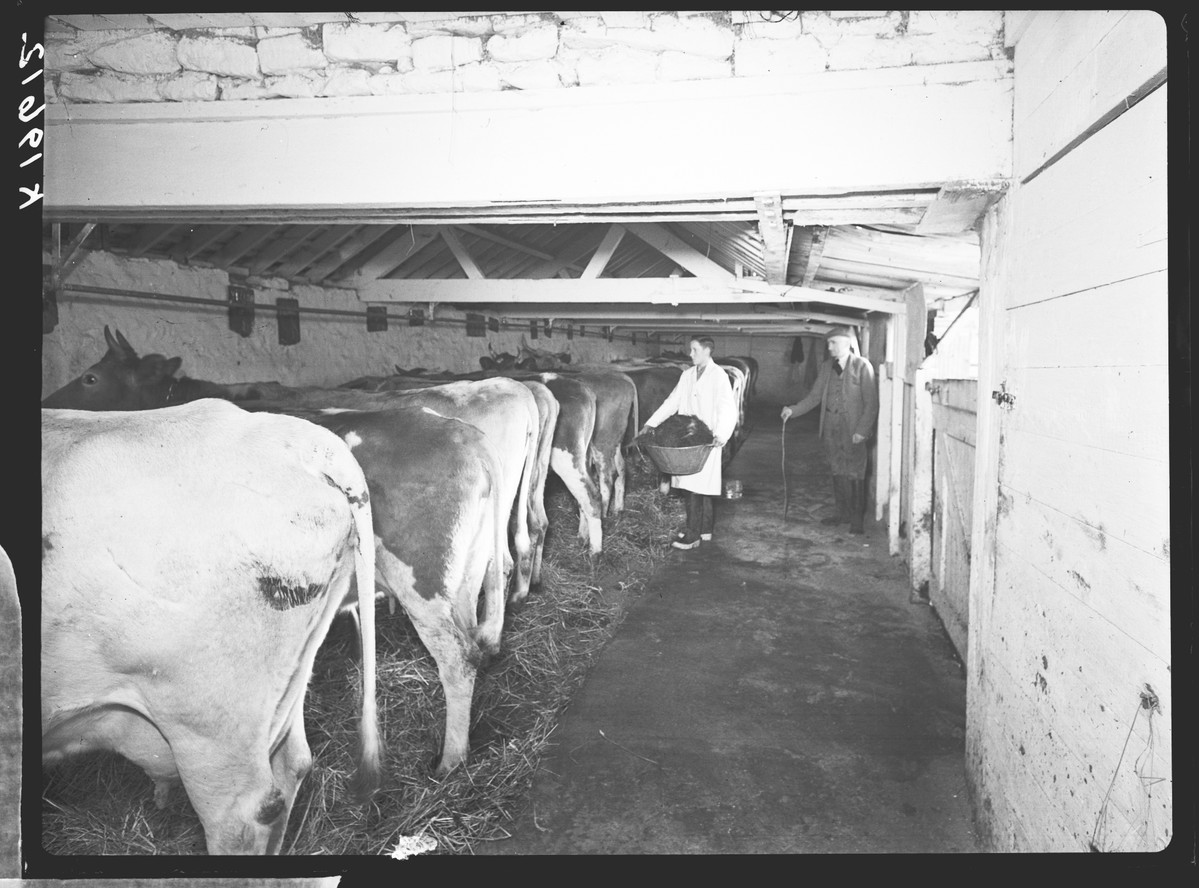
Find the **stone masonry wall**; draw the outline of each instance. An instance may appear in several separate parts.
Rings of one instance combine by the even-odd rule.
[[[589,326],[586,336],[567,339],[565,329],[555,328],[550,338],[528,339],[528,325],[486,332],[485,338],[468,337],[463,324],[439,322],[411,328],[403,318],[409,305],[390,305],[388,331],[367,332],[365,319],[300,313],[301,340],[293,345],[279,345],[275,312],[264,309],[279,297],[295,298],[302,307],[329,308],[365,312],[354,290],[295,285],[272,277],[255,286],[256,313],[252,334],[246,338],[229,329],[227,308],[117,296],[99,296],[66,291],[59,295],[59,323],[52,332],[42,337],[42,398],[76,377],[105,354],[104,325],[119,329],[140,354],[156,353],[183,358],[180,374],[219,382],[276,381],[290,385],[337,385],[362,375],[389,375],[394,365],[460,372],[479,370],[478,359],[491,351],[516,354],[525,336],[528,346],[553,353],[569,352],[573,363],[606,363],[617,358],[649,356],[658,350],[642,339],[635,345],[625,338],[609,342]],[[225,300],[229,278],[224,270],[187,267],[168,260],[123,257],[99,251],[88,252],[69,278],[76,285]],[[439,304],[435,317],[463,319],[465,314]]]
[[[329,23],[302,28],[253,27],[185,30],[105,30],[47,34],[46,90],[48,102],[115,102],[205,101],[548,89],[584,86],[781,75],[1003,59],[1003,11],[808,11],[781,15],[765,11],[633,12],[580,15],[565,13],[502,14],[457,17],[435,22],[403,22]]]

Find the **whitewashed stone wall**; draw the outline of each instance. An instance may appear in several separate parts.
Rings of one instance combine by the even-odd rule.
[[[1004,57],[1002,11],[806,11],[779,21],[768,11],[712,11],[699,13],[643,12],[501,14],[458,17],[432,22],[372,21],[368,23],[329,23],[300,28],[169,29],[92,31],[47,35],[46,95],[50,102],[232,101],[249,99],[488,91],[743,77],[984,60]]]
[[[116,296],[59,294],[59,325],[42,339],[42,398],[71,380],[105,354],[104,325],[119,329],[140,354],[157,353],[184,358],[180,374],[220,382],[272,380],[291,385],[336,385],[365,374],[387,375],[395,365],[461,372],[479,370],[478,359],[489,351],[516,353],[529,327],[488,332],[485,338],[468,337],[462,324],[436,323],[410,328],[405,320],[390,317],[387,332],[367,332],[364,319],[300,314],[301,342],[286,347],[278,343],[276,314],[262,308],[281,296],[296,298],[301,306],[364,311],[366,307],[352,290],[294,285],[280,279],[268,279],[255,291],[257,308],[253,333],[245,338],[229,329],[227,309]],[[190,268],[171,261],[121,257],[99,251],[88,253],[70,277],[71,284],[225,300],[229,276],[222,270]],[[565,331],[555,329],[551,337],[527,341],[530,346],[555,353],[568,352],[576,364],[650,355],[650,346],[592,336],[592,327],[586,337],[567,340]],[[437,318],[465,316],[446,306],[437,306]],[[389,315],[405,314],[408,306],[389,306]]]

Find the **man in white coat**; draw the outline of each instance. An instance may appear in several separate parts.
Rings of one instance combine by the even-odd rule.
[[[734,432],[738,415],[731,384],[725,370],[711,359],[714,341],[705,335],[690,339],[690,355],[693,366],[683,372],[673,391],[640,429],[639,435],[657,426],[674,414],[697,417],[711,429],[716,447],[711,450],[703,467],[695,474],[671,477],[671,485],[688,492],[687,505],[687,528],[671,543],[676,548],[691,549],[712,538],[714,523],[714,501],[721,494],[722,474],[722,449]]]

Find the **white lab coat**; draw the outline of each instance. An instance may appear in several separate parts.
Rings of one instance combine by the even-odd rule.
[[[647,421],[645,425],[654,428],[676,413],[686,416],[694,416],[707,424],[716,438],[727,442],[736,427],[738,412],[729,378],[723,367],[710,361],[701,376],[697,377],[697,368],[693,366],[683,372],[673,391]],[[706,495],[720,495],[722,491],[722,447],[711,450],[705,465],[698,473],[682,476],[672,476],[671,486]]]

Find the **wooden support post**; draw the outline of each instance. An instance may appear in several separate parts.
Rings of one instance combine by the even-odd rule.
[[[55,292],[59,290],[62,284],[83,258],[81,247],[95,227],[97,223],[86,223],[70,242],[65,249],[61,249],[61,231],[59,223],[54,223],[55,237],[55,247],[54,266],[50,279],[49,291]]]
[[[815,279],[821,260],[824,247],[827,241],[829,226],[822,226],[813,232],[809,254],[801,285],[809,288]]]
[[[909,577],[910,592],[913,598],[928,601],[931,576],[931,536],[933,524],[933,425],[931,396],[925,384],[932,378],[929,372],[921,368],[916,371],[910,390],[911,415],[908,419],[912,424],[907,525],[908,529]]]
[[[906,314],[893,316],[888,323],[888,344],[891,357],[889,361],[890,395],[890,454],[889,485],[887,493],[888,511],[888,535],[889,555],[899,555],[901,550],[900,527],[904,520],[901,511],[903,465],[902,461],[904,433],[903,411],[904,399],[904,369],[906,362]]]
[[[637,223],[625,226],[628,230],[680,266],[698,277],[729,283],[736,281],[733,274],[658,224],[654,223]]]
[[[763,241],[763,256],[766,282],[785,285],[789,258],[788,247],[789,242],[787,229],[784,223],[781,197],[777,194],[755,194],[755,203],[758,214],[758,229]]]

